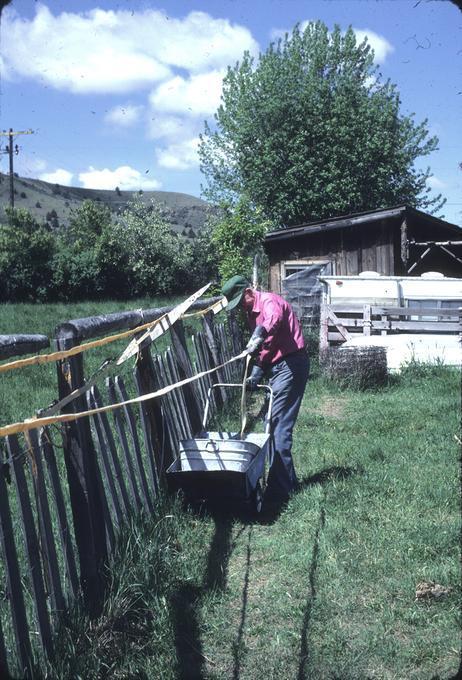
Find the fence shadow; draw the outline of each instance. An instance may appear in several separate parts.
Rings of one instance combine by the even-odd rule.
[[[199,680],[204,677],[204,663],[207,659],[203,652],[199,619],[200,608],[205,595],[210,592],[225,589],[227,584],[229,559],[236,540],[231,544],[233,520],[231,515],[215,512],[212,516],[215,524],[215,528],[207,557],[207,564],[203,582],[200,586],[182,582],[171,598],[170,604],[173,618],[174,632],[174,639],[177,657],[177,677],[181,680]]]
[[[325,521],[325,510],[323,504],[321,508],[315,535],[311,560],[309,571],[309,587],[301,631],[301,642],[298,673],[297,680],[306,680],[308,677],[307,673],[309,658],[309,633],[313,607],[316,596],[316,575],[318,566],[319,554],[319,545],[320,537],[324,527]]]

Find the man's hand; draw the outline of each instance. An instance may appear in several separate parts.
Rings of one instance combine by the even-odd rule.
[[[260,383],[263,378],[264,374],[264,370],[260,366],[254,365],[252,369],[251,375],[247,378],[246,383],[246,388],[252,392],[256,390],[258,383]]]
[[[255,354],[259,349],[263,343],[267,335],[267,331],[263,326],[259,325],[255,329],[246,347],[250,354]]]

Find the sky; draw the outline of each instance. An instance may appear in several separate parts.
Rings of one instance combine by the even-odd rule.
[[[211,121],[220,102],[221,82],[228,66],[240,60],[245,50],[256,56],[296,24],[321,19],[331,30],[336,23],[345,31],[350,24],[361,41],[366,35],[383,78],[396,84],[401,96],[401,113],[414,114],[416,124],[428,119],[429,132],[439,138],[439,149],[419,161],[419,167],[433,170],[429,185],[433,193],[442,193],[448,200],[441,212],[447,221],[462,226],[462,113],[462,13],[450,0],[119,0],[13,0],[2,12],[0,30],[0,130],[33,131],[30,135],[16,135],[19,153],[13,157],[15,173],[64,185],[101,189],[177,191],[199,196],[204,180],[199,168],[197,145],[206,120]],[[0,171],[8,173],[7,137],[1,137]]]

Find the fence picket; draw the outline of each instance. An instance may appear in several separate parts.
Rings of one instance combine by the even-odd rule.
[[[118,527],[123,523],[123,515],[114,479],[114,475],[109,458],[108,447],[104,434],[103,426],[100,418],[101,414],[97,414],[92,417],[95,428],[98,447],[103,465],[104,476],[109,494],[109,499],[116,525]],[[89,408],[96,408],[101,405],[97,401],[93,387],[87,395],[88,399]],[[117,472],[114,474],[117,476]]]
[[[114,419],[117,432],[123,452],[125,464],[132,500],[132,507],[139,511],[141,510],[143,506],[139,492],[135,474],[131,452],[129,447],[121,411],[119,408],[113,412]],[[110,404],[118,402],[113,380],[110,378],[106,378],[106,386],[108,390]]]
[[[140,482],[140,488],[142,493],[144,506],[146,510],[152,513],[154,512],[154,506],[149,489],[146,473],[144,466],[140,444],[137,430],[135,417],[131,406],[128,405],[123,408],[128,426],[130,434],[138,470],[138,474]],[[119,376],[115,376],[115,388],[122,402],[128,400],[128,396],[123,379]]]
[[[180,320],[170,327],[170,333],[172,344],[172,351],[176,359],[175,364],[180,381],[192,376],[192,366],[186,342],[183,323]],[[199,432],[201,428],[201,415],[198,406],[197,388],[193,382],[182,387],[189,416],[191,434]]]
[[[19,500],[24,537],[27,549],[27,555],[30,575],[33,591],[33,597],[42,648],[47,656],[51,658],[53,646],[51,630],[40,558],[40,550],[31,505],[29,492],[24,471],[24,459],[16,436],[14,435],[6,438],[8,451],[13,463],[15,484]]]
[[[172,392],[174,400],[177,406],[178,419],[180,426],[180,430],[182,438],[189,438],[192,432],[192,428],[187,405],[186,396],[182,388],[178,388]],[[165,353],[163,359],[163,365],[167,383],[175,383],[180,381],[180,379],[175,358],[171,349],[169,348]]]
[[[18,664],[21,671],[30,676],[32,665],[32,654],[29,635],[29,629],[24,600],[21,577],[11,516],[7,484],[4,476],[7,466],[2,464],[0,472],[0,537],[6,572],[8,593],[8,597],[10,604],[11,616],[16,646]]]
[[[10,674],[8,668],[7,654],[6,651],[3,630],[1,622],[1,616],[0,619],[0,676],[5,678],[10,677]]]
[[[59,621],[59,615],[63,613],[66,607],[66,603],[63,593],[53,530],[43,467],[42,454],[37,430],[31,430],[29,434],[32,451],[28,457],[33,480],[36,501],[39,533],[41,540],[42,553],[47,575],[51,602],[51,615],[56,614],[55,623]]]
[[[40,442],[47,467],[53,493],[57,517],[58,517],[60,538],[66,566],[66,570],[72,596],[75,598],[79,590],[79,584],[74,552],[72,544],[70,528],[67,516],[62,488],[53,447],[47,430],[43,430],[40,435]]]
[[[156,464],[155,452],[156,444],[156,423],[153,415],[147,407],[146,402],[142,402],[139,407],[144,442],[149,464],[148,467],[150,479],[154,495],[157,496],[160,484],[158,468]],[[134,371],[134,377],[139,395],[143,394],[145,389],[149,389],[145,385],[140,367],[137,362]]]

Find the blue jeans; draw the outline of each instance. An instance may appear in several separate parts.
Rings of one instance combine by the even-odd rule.
[[[309,373],[309,360],[306,351],[301,351],[290,355],[280,361],[270,369],[269,384],[273,391],[274,397],[272,415],[272,439],[273,461],[268,476],[265,498],[269,500],[284,500],[296,488],[297,478],[291,454],[293,429],[298,415]]]

